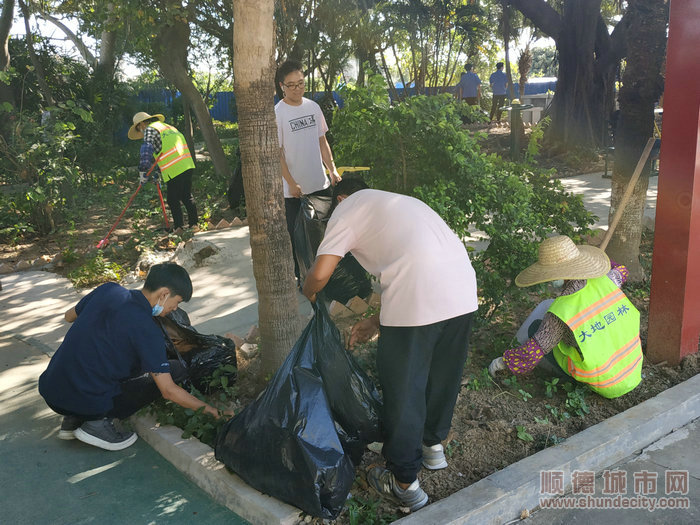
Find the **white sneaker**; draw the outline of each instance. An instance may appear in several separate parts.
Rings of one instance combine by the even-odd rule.
[[[426,505],[428,501],[428,497],[421,487],[418,479],[414,480],[408,488],[402,489],[398,484],[394,476],[389,470],[382,467],[374,467],[367,472],[367,481],[369,485],[382,496],[402,506],[408,507],[413,512],[418,510]]]
[[[439,443],[429,447],[425,445],[422,446],[423,459],[422,463],[425,468],[432,470],[437,470],[446,468],[448,465],[442,444]]]

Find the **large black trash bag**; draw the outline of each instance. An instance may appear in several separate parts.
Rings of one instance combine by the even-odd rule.
[[[364,445],[379,438],[379,411],[381,405],[378,394],[371,381],[343,348],[339,334],[321,301],[317,301],[314,315],[285,361],[260,396],[226,424],[219,433],[215,449],[216,457],[254,488],[293,505],[314,516],[329,519],[335,519],[342,509],[355,477],[351,452],[359,463]]]
[[[201,392],[209,393],[209,381],[215,370],[224,365],[237,366],[235,347],[235,343],[227,338],[216,335],[208,335],[199,333],[191,324],[188,315],[184,310],[178,308],[164,317],[155,318],[162,328],[166,341],[166,351],[170,359],[178,359],[185,364],[191,384]],[[236,372],[225,373],[231,383],[235,378]]]
[[[318,248],[323,238],[331,210],[332,198],[328,196],[309,195],[301,197],[301,207],[296,221],[294,233],[295,256],[299,267],[301,280],[303,280],[315,259]],[[372,292],[372,286],[365,270],[351,254],[347,254],[338,264],[324,290],[324,295],[329,301],[335,300],[343,304],[355,296],[365,298]]]

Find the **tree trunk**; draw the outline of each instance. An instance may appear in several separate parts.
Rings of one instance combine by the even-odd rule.
[[[36,77],[38,85],[47,106],[53,106],[55,103],[54,99],[45,77],[44,70],[35,52],[34,47],[33,34],[30,25],[30,15],[29,10],[26,4],[23,0],[19,0],[19,6],[23,16],[24,20],[27,49]]]
[[[190,105],[184,100],[183,107],[184,125],[182,131],[186,141],[189,149],[191,153],[192,158],[196,163],[196,156],[195,145],[193,137],[193,129]]]
[[[616,131],[615,150],[610,216],[611,220],[626,189],[644,146],[653,133],[654,117],[654,106],[663,91],[662,67],[666,48],[666,28],[668,20],[667,4],[660,0],[630,0],[628,6],[631,15],[630,26],[627,36],[627,62],[619,95],[620,115]],[[639,248],[642,231],[642,221],[648,184],[650,162],[648,161],[606,250],[611,258],[629,267],[631,280],[638,281],[645,277],[639,259]]]
[[[242,172],[250,230],[250,238],[254,272],[259,300],[259,322],[261,338],[262,377],[267,377],[279,367],[296,341],[299,331],[299,319],[293,269],[291,243],[286,229],[277,127],[271,98],[274,79],[274,41],[273,22],[274,0],[237,0],[233,3],[236,28],[234,35],[234,73],[238,112]]]
[[[600,131],[608,116],[605,110],[607,102],[612,95],[612,85],[610,79],[615,69],[610,67],[596,75],[595,50],[598,20],[600,16],[600,0],[584,2],[565,2],[562,20],[563,24],[561,33],[556,40],[559,57],[559,69],[557,87],[552,103],[552,122],[547,134],[570,147],[592,148],[600,144]]]
[[[216,132],[208,109],[200,93],[192,81],[187,69],[187,51],[190,33],[188,23],[176,19],[171,25],[163,25],[153,44],[154,57],[165,77],[177,87],[191,107],[195,114],[215,170],[218,176],[227,181],[231,179],[231,170]]]
[[[14,12],[14,0],[4,0],[0,17],[0,72],[6,72],[10,66],[10,57],[8,44],[9,40],[10,30],[12,25]],[[10,86],[4,82],[0,82],[0,104],[6,102],[14,106],[14,98],[12,90]],[[8,120],[4,119],[0,126],[0,131],[5,137],[5,128]]]
[[[503,18],[502,23],[505,57],[505,66],[509,92],[509,97],[511,100],[515,99],[514,86],[513,88],[512,74],[509,53],[509,40],[511,28],[510,19],[510,8],[505,0],[503,2]]]
[[[614,73],[618,60],[624,52],[624,37],[627,25],[627,14],[618,22],[613,33],[609,35],[600,11],[601,0],[564,0],[561,15],[543,0],[503,0],[514,6],[541,31],[555,40],[559,59],[558,83],[551,107],[552,122],[547,131],[546,141],[562,149],[591,148],[601,144],[603,138],[601,132],[608,118],[613,99]]]
[[[113,79],[116,62],[116,43],[117,35],[115,31],[110,29],[106,29],[101,32],[100,47],[100,52],[97,67],[104,78]],[[107,21],[107,27],[111,27],[115,23],[114,10],[114,4],[110,2],[106,8],[109,14]]]

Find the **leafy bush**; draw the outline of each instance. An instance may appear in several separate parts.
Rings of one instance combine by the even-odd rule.
[[[92,118],[91,113],[80,105],[70,100],[47,109],[48,113],[42,118],[43,122],[0,108],[0,118],[8,118],[16,122],[9,141],[0,140],[0,151],[12,167],[3,174],[6,182],[24,185],[23,195],[13,199],[12,205],[19,215],[19,220],[29,223],[39,234],[46,234],[54,229],[58,211],[67,204],[72,206],[75,196],[74,191],[78,182],[80,172],[75,163],[74,143],[78,137],[75,132],[76,127],[73,121],[80,120],[90,122]]]
[[[117,263],[106,261],[101,251],[97,251],[92,258],[91,258],[83,265],[69,274],[69,277],[76,287],[88,287],[97,285],[105,282],[112,281],[118,282],[128,273],[127,270]]]
[[[463,101],[456,101],[455,104],[457,113],[464,124],[483,123],[487,123],[489,120],[488,116],[482,108],[481,106],[470,105]],[[490,100],[488,105],[490,108]]]
[[[375,188],[415,195],[433,208],[461,238],[467,241],[474,239],[478,232],[488,238],[488,247],[471,255],[478,279],[482,316],[490,317],[510,294],[515,294],[514,277],[528,264],[536,259],[538,241],[553,233],[568,235],[577,243],[593,221],[593,216],[585,210],[581,198],[565,191],[560,182],[529,162],[517,163],[482,153],[479,146],[480,135],[463,130],[457,103],[448,95],[416,96],[394,105],[389,103],[382,76],[369,77],[367,88],[347,87],[342,94],[346,104],[334,117],[336,156],[342,164],[371,166],[368,182]],[[529,150],[533,155],[538,145],[534,144]]]

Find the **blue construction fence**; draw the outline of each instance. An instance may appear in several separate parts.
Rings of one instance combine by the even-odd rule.
[[[210,99],[213,105],[210,110],[210,114],[213,119],[226,122],[237,122],[237,112],[234,92],[228,91],[222,91],[211,94]],[[137,97],[139,104],[148,105],[160,105],[171,110],[174,102],[180,97],[179,93],[174,94],[169,90],[163,89],[141,90]],[[533,79],[525,84],[525,95],[533,95],[556,90],[556,78],[545,77],[541,79]],[[395,92],[399,98],[418,95],[418,90],[413,86],[405,87],[401,85],[393,90],[388,90],[389,97],[393,100]],[[452,86],[424,88],[421,93],[425,95],[434,95],[442,93],[449,93],[454,94],[456,87]],[[312,94],[308,92],[304,95],[318,102],[326,96],[326,92],[316,92]],[[337,91],[333,91],[332,96],[338,107],[342,108],[344,103]],[[516,94],[520,91],[516,83],[514,87]],[[275,94],[274,101],[275,105],[279,100]]]
[[[210,101],[212,105],[210,109],[210,114],[213,119],[226,122],[237,122],[237,111],[235,97],[234,93],[230,91],[221,91],[210,95]],[[168,109],[172,109],[174,102],[181,97],[180,92],[176,93],[174,97],[171,91],[163,89],[158,89],[154,90],[141,90],[137,96],[137,100],[139,104],[148,105],[159,105]],[[317,92],[312,95],[305,92],[305,96],[311,98],[317,102],[323,99],[327,93],[324,92]],[[341,108],[344,104],[342,99],[335,90],[332,94],[336,104]],[[275,94],[274,101],[275,104],[280,100]]]

